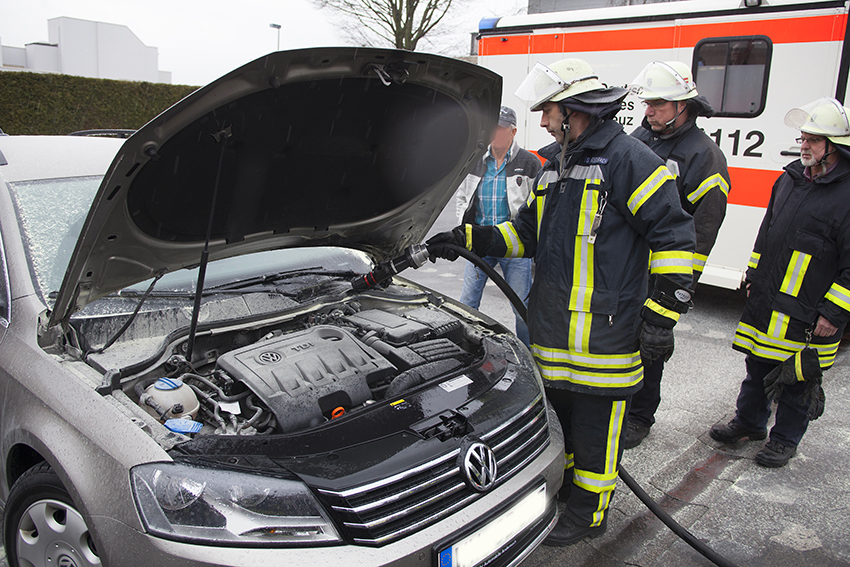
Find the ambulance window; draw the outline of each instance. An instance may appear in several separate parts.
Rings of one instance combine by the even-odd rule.
[[[749,36],[747,37],[713,38],[701,40],[696,46],[694,52],[694,64],[696,82],[699,93],[705,96],[717,112],[717,116],[738,117],[756,117],[763,111],[766,99],[767,83],[772,47],[769,38],[762,36]]]

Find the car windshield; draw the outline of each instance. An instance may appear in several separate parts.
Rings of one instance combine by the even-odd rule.
[[[47,299],[50,293],[59,289],[76,242],[103,176],[39,180],[11,183],[13,197],[32,274],[43,299]]]
[[[29,263],[37,288],[46,304],[52,304],[52,298],[59,289],[79,235],[102,178],[94,176],[19,182],[10,185]],[[373,267],[369,256],[359,251],[330,247],[311,247],[307,248],[265,251],[211,262],[207,271],[205,285],[207,290],[259,276],[296,273],[300,270],[315,273],[328,272],[337,276],[349,273],[367,273]],[[198,269],[180,270],[166,274],[156,285],[155,292],[183,292],[183,297],[196,289]],[[152,281],[148,280],[127,288],[124,297],[141,295]],[[89,314],[105,310],[113,311],[115,307],[95,306],[103,302],[96,302],[83,311]],[[178,293],[173,295],[178,300],[182,295]]]

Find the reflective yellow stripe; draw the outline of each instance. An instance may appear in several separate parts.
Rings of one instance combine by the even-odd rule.
[[[760,258],[760,253],[754,252],[752,252],[748,265],[749,268],[757,269]]]
[[[590,332],[593,314],[579,311],[572,311],[569,313],[570,321],[569,326],[568,345],[569,349],[577,352],[584,353],[589,351]]]
[[[662,251],[658,252],[652,251],[650,258],[650,272],[656,274],[668,274],[672,273],[683,274],[693,274],[694,257],[693,253],[684,251]]]
[[[510,258],[518,258],[523,256],[524,252],[524,246],[512,222],[508,221],[497,225],[497,228],[502,236],[507,248],[505,257]]]
[[[802,370],[802,360],[801,356],[802,350],[794,355],[795,369],[795,373],[798,381],[805,381]]]
[[[599,493],[606,491],[613,491],[616,486],[617,472],[612,473],[601,474],[574,468],[573,475],[573,483],[590,492]]]
[[[777,338],[784,339],[786,334],[788,325],[790,321],[790,317],[778,311],[774,311],[773,310],[768,328],[768,335]]]
[[[565,470],[568,470],[574,467],[574,453],[565,453]]]
[[[667,181],[675,181],[674,177],[666,167],[662,165],[657,168],[631,195],[627,201],[627,205],[632,214],[635,215],[644,202],[648,199]]]
[[[807,346],[804,342],[792,341],[785,338],[776,338],[762,332],[750,325],[739,321],[733,344],[745,351],[766,359],[781,362]],[[832,366],[835,360],[841,337],[835,343],[823,344],[810,344],[810,348],[815,348],[818,352],[820,366],[824,370]]]
[[[466,248],[470,251],[472,251],[472,224],[464,224],[465,232],[465,240]]]
[[[811,259],[811,255],[794,250],[793,252],[782,283],[779,289],[780,292],[796,297],[801,289],[802,282]]]
[[[828,300],[834,303],[845,310],[850,311],[850,290],[842,286],[837,283],[833,283],[825,297]]]
[[[714,174],[702,182],[697,188],[687,196],[688,201],[695,204],[707,194],[712,188],[717,187],[728,197],[729,190],[729,186],[725,179],[719,174]]]
[[[593,220],[599,208],[598,190],[588,188],[588,186],[599,185],[600,179],[587,179],[583,190],[574,246],[573,271],[573,283],[569,303],[569,310],[574,311],[589,312],[594,284],[594,245],[587,240],[591,232]]]
[[[535,357],[545,362],[555,364],[568,364],[603,370],[614,370],[632,368],[641,364],[640,352],[620,354],[604,354],[582,353],[557,348],[547,347],[532,343],[532,351]]]
[[[667,309],[660,305],[652,299],[647,299],[644,304],[647,307],[658,314],[678,322],[680,315],[678,312]]]
[[[612,408],[609,423],[605,470],[606,474],[612,474],[616,476],[617,470],[619,448],[619,444],[624,418],[626,404],[625,400],[615,400],[612,404]]]
[[[693,258],[693,272],[703,272],[707,261],[707,255],[697,254],[699,253],[694,253]]]
[[[545,364],[537,360],[538,368],[544,379],[555,382],[567,382],[599,388],[627,388],[638,384],[643,379],[643,367],[639,366],[629,371],[616,373],[582,369],[566,366],[554,366]]]
[[[537,218],[537,237],[539,241],[542,218],[545,206],[546,196],[541,196],[537,198],[536,216]]]

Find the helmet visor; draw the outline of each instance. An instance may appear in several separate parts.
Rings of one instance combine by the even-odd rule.
[[[786,125],[804,132],[831,137],[845,137],[850,136],[850,125],[845,108],[832,98],[822,98],[804,106],[791,109],[786,115],[784,121]]]
[[[567,83],[560,78],[556,72],[541,63],[537,62],[534,66],[531,71],[516,90],[515,96],[521,100],[535,107],[561,92],[567,88]]]
[[[555,71],[543,64],[538,62],[534,66],[529,74],[515,92],[515,96],[530,105],[532,111],[538,110],[541,104],[548,101],[574,84],[589,79],[597,79],[596,75],[589,75],[572,78],[569,82],[562,79]]]

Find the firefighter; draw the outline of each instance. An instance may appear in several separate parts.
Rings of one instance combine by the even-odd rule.
[[[699,95],[688,65],[677,61],[649,63],[633,81],[631,89],[645,104],[645,118],[632,135],[647,144],[666,164],[675,177],[682,207],[694,218],[696,241],[693,270],[695,286],[703,270],[725,215],[730,182],[725,156],[715,142],[696,126],[696,118],[700,116],[711,117],[716,113],[704,96]],[[623,444],[625,450],[638,446],[647,435],[655,421],[654,415],[661,401],[661,383],[665,359],[660,357],[653,360],[644,360],[644,385],[632,398]],[[665,267],[651,256],[651,268],[662,273]]]
[[[771,412],[769,394],[777,396],[776,419],[768,442],[755,458],[758,464],[768,467],[782,467],[793,457],[810,420],[817,417],[824,400],[817,400],[819,374],[833,365],[839,344],[850,315],[850,142],[849,111],[833,98],[822,98],[788,112],[784,124],[800,130],[801,158],[789,164],[776,182],[757,237],[746,274],[747,301],[734,338],[733,349],[746,353],[746,376],[738,394],[736,415],[729,423],[711,428],[710,437],[724,443],[733,443],[745,438],[759,440],[767,437],[766,425]],[[820,368],[807,369],[801,353],[812,352],[807,345],[816,352]],[[789,366],[796,367],[778,393],[773,380]]]
[[[650,356],[666,356],[673,348],[672,327],[689,307],[694,241],[693,220],[681,209],[674,178],[661,159],[613,120],[627,91],[617,87],[605,88],[587,63],[579,59],[565,59],[548,66],[537,63],[516,94],[531,103],[531,111],[542,111],[541,124],[556,140],[538,152],[547,160],[536,180],[534,190],[515,218],[494,227],[463,225],[429,239],[429,251],[447,259],[457,258],[449,249],[440,249],[440,243],[460,244],[480,256],[533,257],[537,265],[528,305],[531,350],[545,383],[546,394],[564,430],[566,451],[565,484],[558,496],[568,504],[545,544],[562,547],[606,531],[607,512],[616,484],[621,449],[621,436],[630,396],[640,387],[643,374],[641,351]],[[646,295],[650,248],[671,268],[653,277],[651,298]]]

